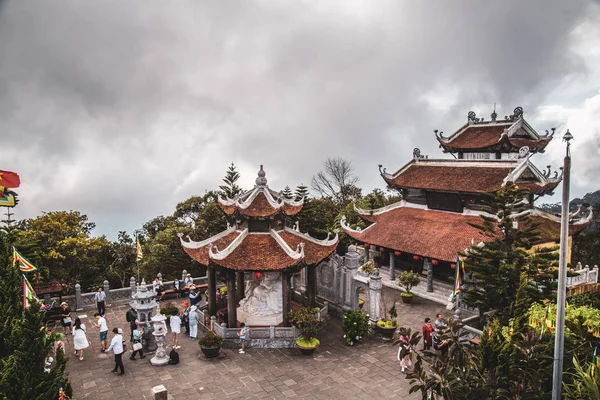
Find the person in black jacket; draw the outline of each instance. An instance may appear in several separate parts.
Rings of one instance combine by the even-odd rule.
[[[131,308],[127,311],[126,316],[126,321],[129,323],[130,327],[130,341],[134,342],[133,341],[133,331],[136,329],[137,325],[136,319],[137,317],[137,313],[135,309]]]

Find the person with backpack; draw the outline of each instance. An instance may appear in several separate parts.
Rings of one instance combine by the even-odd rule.
[[[138,327],[136,323],[135,328],[132,333],[132,347],[133,351],[130,357],[130,360],[136,360],[136,355],[139,354],[141,359],[147,357],[143,353],[142,337],[143,335],[143,328]]]
[[[131,308],[127,311],[126,316],[126,320],[129,324],[130,328],[130,341],[133,341],[133,333],[134,331],[137,327],[137,322],[136,320],[137,316],[137,312],[132,308]]]

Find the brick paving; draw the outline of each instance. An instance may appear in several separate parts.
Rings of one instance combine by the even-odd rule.
[[[340,318],[332,317],[326,329],[321,336],[321,347],[311,356],[302,356],[297,349],[248,349],[246,354],[239,354],[237,349],[222,349],[218,359],[210,360],[205,359],[196,343],[183,335],[180,341],[180,363],[175,366],[153,367],[148,362],[151,357],[135,361],[129,361],[129,351],[123,356],[126,372],[122,377],[110,372],[114,365],[113,356],[99,353],[98,330],[89,323],[94,311],[86,309],[84,321],[88,329],[88,338],[92,343],[85,353],[83,362],[72,355],[67,365],[74,391],[73,399],[152,399],[151,388],[163,384],[173,399],[280,399],[294,397],[316,399],[355,399],[378,398],[420,399],[418,394],[408,394],[409,388],[408,382],[400,372],[395,349],[389,343],[375,337],[368,337],[363,344],[351,347],[344,344]],[[419,329],[425,316],[433,317],[440,311],[446,316],[451,315],[442,306],[416,297],[413,304],[405,305],[397,301],[399,325]],[[114,327],[121,327],[125,330],[124,338],[129,339],[128,325],[125,321],[126,306],[107,308],[107,320],[110,331]],[[395,296],[399,300],[399,292],[384,288],[386,303],[391,304]],[[72,336],[67,336],[66,341],[67,354],[72,354]],[[171,338],[171,334],[167,334],[167,343]]]

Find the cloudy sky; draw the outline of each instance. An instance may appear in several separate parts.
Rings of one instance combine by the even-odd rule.
[[[376,166],[381,163],[392,171],[409,161],[416,146],[431,157],[443,157],[432,132],[438,128],[448,135],[464,124],[469,109],[488,119],[495,102],[500,116],[509,115],[516,106],[523,106],[526,119],[540,132],[556,126],[559,139],[568,127],[575,136],[572,196],[581,196],[600,187],[600,3],[583,1],[437,2],[413,1],[178,1],[0,1],[0,169],[17,171],[21,177],[20,204],[15,210],[17,218],[33,217],[44,211],[71,209],[85,213],[98,225],[95,233],[114,238],[118,230],[132,231],[154,216],[171,214],[177,202],[218,186],[229,163],[234,161],[242,174],[241,185],[250,189],[260,164],[264,164],[271,187],[277,190],[309,181],[329,155],[351,160],[365,192],[384,185]],[[557,137],[544,155],[533,157],[538,167],[561,165],[564,146]]]

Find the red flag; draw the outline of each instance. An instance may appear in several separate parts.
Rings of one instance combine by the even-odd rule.
[[[18,174],[13,172],[0,170],[0,186],[3,186],[7,188],[18,188],[20,185],[20,179]]]

